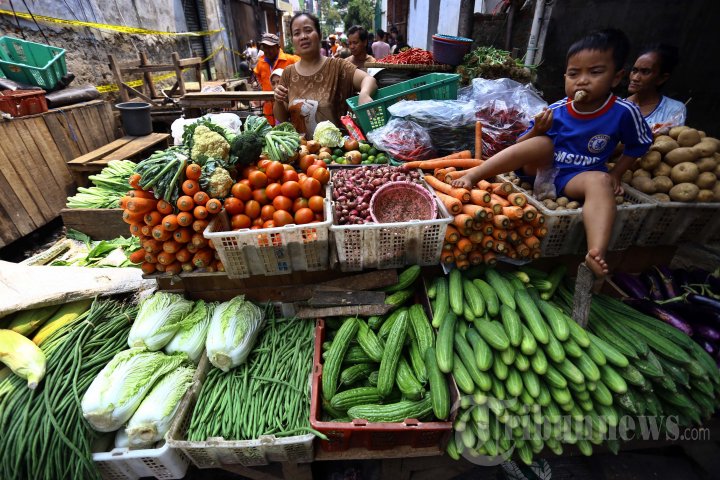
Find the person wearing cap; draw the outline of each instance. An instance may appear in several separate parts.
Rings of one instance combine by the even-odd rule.
[[[367,54],[368,33],[362,26],[354,25],[348,31],[348,40],[351,56],[346,59],[354,64],[359,69],[366,71],[365,64],[367,62],[375,62],[375,58]]]
[[[285,53],[279,45],[279,37],[274,34],[266,33],[262,35],[260,43],[263,49],[263,55],[259,57],[254,70],[255,75],[263,91],[273,91],[274,89],[271,80],[272,72],[277,69],[283,69],[298,61],[299,57]],[[275,120],[273,116],[273,101],[267,101],[263,106],[263,113],[271,125],[275,125]]]
[[[331,34],[328,38],[330,43],[330,55],[328,56],[335,56],[336,52],[339,47],[336,41],[336,36]]]

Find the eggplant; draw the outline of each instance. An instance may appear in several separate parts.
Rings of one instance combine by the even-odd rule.
[[[680,289],[685,286],[691,283],[690,278],[688,272],[684,269],[675,269],[673,272],[673,276],[678,284]]]
[[[709,307],[719,312],[720,312],[720,300],[715,299],[710,297],[693,293],[687,294],[687,301],[693,304],[702,305]]]
[[[680,294],[679,288],[676,284],[675,280],[671,271],[667,266],[653,266],[652,269],[659,279],[663,288],[664,292],[666,298],[673,298],[679,296]]]
[[[664,300],[663,290],[662,288],[660,279],[651,271],[645,271],[641,276],[642,280],[648,288],[648,297],[652,300]]]
[[[679,302],[664,303],[663,307],[670,311],[679,315],[691,324],[702,323],[719,328],[720,328],[720,312],[710,307],[703,305],[688,303],[684,301],[677,301]]]
[[[705,325],[695,325],[694,328],[696,336],[699,336],[700,338],[714,342],[720,342],[720,331],[709,326]]]
[[[637,276],[622,272],[613,273],[612,280],[624,293],[633,298],[647,298],[649,294],[648,290],[643,283]]]
[[[707,282],[708,286],[713,293],[720,295],[720,276],[719,276],[714,273],[708,277]]]
[[[711,342],[704,340],[699,342],[702,347],[706,352],[712,356],[714,356],[718,353],[718,357],[717,361],[720,362],[720,354],[718,350],[717,345]]]
[[[680,330],[690,336],[693,336],[693,329],[687,321],[675,313],[666,309],[652,301],[640,299],[634,299],[624,298],[622,301],[639,311],[656,318]]]

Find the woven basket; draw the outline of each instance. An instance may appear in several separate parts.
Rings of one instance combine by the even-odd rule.
[[[379,223],[385,223],[404,222],[416,220],[434,220],[437,216],[437,210],[435,206],[435,202],[430,192],[420,185],[410,182],[390,182],[377,189],[371,198],[369,206],[369,211],[374,222]],[[401,205],[412,205],[412,207],[409,211],[419,212],[417,215],[389,218],[385,207],[392,205]]]

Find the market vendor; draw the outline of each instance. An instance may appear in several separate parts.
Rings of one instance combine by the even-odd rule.
[[[678,61],[678,52],[676,47],[664,44],[655,44],[642,49],[630,72],[630,81],[628,89],[630,95],[627,100],[637,105],[646,121],[654,132],[666,131],[673,126],[684,125],[686,117],[686,109],[683,103],[665,96],[661,92],[662,88],[669,78]]]
[[[325,120],[332,121],[339,129],[341,125],[340,117],[347,111],[346,100],[359,91],[359,105],[371,102],[377,88],[375,79],[349,62],[339,58],[323,57],[320,53],[320,25],[317,17],[308,13],[298,13],[291,19],[290,26],[294,48],[300,58],[298,62],[285,68],[282,75],[280,83],[275,90],[274,114],[278,121],[291,121],[297,131],[311,138],[318,123]]]
[[[264,54],[258,58],[254,71],[256,77],[263,91],[272,91],[271,75],[274,70],[279,69],[283,69],[299,60],[297,56],[285,53],[279,45],[279,37],[274,34],[267,33],[262,35],[261,43]],[[263,113],[267,119],[270,125],[275,125],[275,120],[273,117],[273,102],[265,102],[263,106]]]
[[[346,59],[361,70],[366,71],[365,64],[367,62],[376,62],[375,58],[367,54],[368,33],[362,26],[354,25],[348,31],[348,36],[349,48],[351,52],[351,56]]]

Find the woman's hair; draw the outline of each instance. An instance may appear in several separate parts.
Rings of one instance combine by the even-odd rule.
[[[308,17],[313,23],[316,32],[321,36],[320,22],[317,16],[311,13],[307,12],[301,12],[296,14],[291,18],[290,23],[290,28],[292,32],[292,27],[295,20],[302,16]]]
[[[659,66],[660,74],[671,74],[679,61],[679,55],[678,48],[674,46],[662,43],[655,43],[642,47],[637,57],[650,53],[657,53],[659,60]]]
[[[610,28],[594,32],[573,43],[567,52],[566,61],[581,51],[587,50],[606,51],[612,51],[612,55],[616,72],[624,68],[629,49],[629,41],[627,37],[621,30]]]

